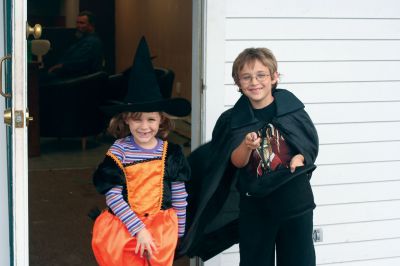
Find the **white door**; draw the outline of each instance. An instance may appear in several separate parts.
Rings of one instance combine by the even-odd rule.
[[[0,265],[10,265],[10,235],[9,196],[8,183],[9,185],[9,164],[7,159],[9,156],[7,141],[10,137],[10,130],[2,121],[0,124],[0,200]],[[0,58],[2,58],[2,63],[1,65],[2,71],[0,71],[1,79],[0,83],[2,95],[8,91],[6,88],[7,81],[11,79],[5,76],[6,70],[7,69],[6,64],[11,65],[5,58],[11,48],[11,45],[6,45],[10,42],[7,41],[7,16],[9,12],[8,6],[4,0],[0,0],[0,14],[5,14],[0,21]],[[0,95],[0,110],[1,114],[6,108],[6,101],[9,105],[11,101]],[[4,120],[1,116],[1,121]]]
[[[2,163],[0,180],[2,192],[1,195],[1,218],[0,222],[1,238],[1,252],[0,260],[1,265],[29,265],[28,216],[28,180],[27,129],[26,120],[27,100],[26,85],[27,81],[26,34],[26,0],[2,0],[0,6],[5,8],[1,27],[2,31],[1,37],[4,43],[11,43],[11,67],[3,69],[3,85],[5,80],[10,80],[10,88],[2,88],[10,91],[11,98],[7,100],[3,98],[0,103],[2,111],[11,115],[10,125],[6,126],[2,122],[1,129],[1,155]],[[5,217],[8,212],[8,218],[3,218]],[[6,61],[3,61],[3,67]],[[11,19],[11,23],[7,22]]]

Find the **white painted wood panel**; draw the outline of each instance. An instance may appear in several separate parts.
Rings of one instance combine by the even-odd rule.
[[[319,243],[316,243],[316,245],[323,245],[344,243],[353,242],[357,242],[369,240],[376,240],[396,238],[400,238],[400,219],[393,219],[395,220],[378,221],[366,222],[343,224],[330,225],[326,225],[322,227],[323,231],[323,242]],[[239,251],[239,245],[235,245],[223,252],[226,254],[234,253]],[[317,226],[316,226],[313,228],[322,228]]]
[[[238,266],[240,261],[240,256],[237,250],[233,253],[224,253],[222,256],[221,261],[221,265],[232,266]]]
[[[326,205],[321,205],[317,203],[317,207],[314,211],[314,223],[315,227],[333,224],[341,224],[358,222],[379,221],[394,219],[400,219],[400,200],[395,200],[391,201],[386,201],[370,202],[346,204]]]
[[[400,161],[390,161],[386,162],[355,163],[346,164],[319,165],[312,175],[311,182],[313,186],[335,184],[353,184],[369,182],[400,180]]]
[[[320,265],[339,266],[399,266],[400,264],[400,256],[395,256],[397,257],[387,258],[381,258],[366,260],[359,260],[347,262],[345,264],[341,262],[339,263],[319,264],[316,265]]]
[[[219,92],[213,95],[208,90],[208,97],[218,101],[219,106],[207,112],[218,115],[220,111],[232,107],[240,95],[231,77],[232,62],[241,51],[248,47],[269,47],[277,57],[281,75],[279,87],[288,88],[306,104],[306,109],[315,123],[320,137],[320,152],[317,161],[318,166],[311,179],[317,205],[314,222],[316,227],[324,229],[324,242],[317,245],[317,261],[319,265],[342,266],[400,266],[400,170],[400,73],[400,3],[396,0],[336,0],[328,1],[312,0],[304,1],[284,0],[280,1],[260,0],[225,0],[225,9],[220,13],[224,24],[215,23],[214,19],[208,19],[207,24],[212,34],[206,37],[208,48],[218,47],[223,59],[223,84],[215,82],[208,88]],[[239,265],[238,245],[236,245],[221,254],[212,266],[228,266]],[[214,53],[206,61],[208,78],[221,75],[221,56],[216,57]],[[212,128],[214,119],[206,124]]]
[[[399,121],[400,117],[400,102],[373,102],[359,103],[353,102],[355,103],[344,103],[322,104],[306,104],[306,110],[310,115],[314,123],[349,123],[372,122]]]
[[[239,40],[226,42],[226,53],[225,58],[226,62],[233,62],[240,52],[249,47],[266,47],[272,50],[279,62],[292,61],[341,61],[362,60],[366,61],[377,60],[400,60],[400,40],[366,40],[362,41],[348,40],[269,40],[266,37],[266,40]]]
[[[324,261],[319,259],[320,257],[319,247],[316,247],[317,259],[317,265],[338,266],[400,266],[400,256],[378,258],[366,259],[361,259],[357,260],[334,263]],[[211,260],[207,262],[207,266],[221,265],[228,266],[238,266],[240,260],[239,253],[238,249],[236,250],[232,250],[232,252],[222,253],[219,257],[217,262]],[[328,245],[327,248],[332,247]],[[215,264],[209,264],[213,262]],[[335,246],[333,244],[333,249]]]
[[[400,121],[395,122],[364,123],[336,124],[317,124],[316,128],[318,132],[320,144],[350,143],[361,142],[371,142],[394,141],[400,141]]]
[[[357,242],[371,240],[375,240],[395,238],[400,238],[400,218],[395,220],[377,221],[357,223],[342,224],[332,225],[327,225],[322,227],[323,231],[323,242],[321,242],[322,245],[331,244],[345,243],[350,242]],[[316,245],[320,245],[320,243],[316,243]]]
[[[306,104],[306,110],[315,124],[321,124],[354,123],[377,122],[398,122],[400,118],[400,102],[376,102],[358,103],[345,103],[323,104]],[[232,107],[233,106],[225,106],[225,110]]]
[[[305,104],[312,103],[334,103],[357,102],[380,101],[400,101],[400,79],[399,81],[385,82],[357,82],[338,83],[340,82],[330,83],[280,83],[277,87],[287,89],[292,92]],[[233,106],[240,96],[241,95],[237,90],[237,85],[225,85],[225,91],[224,102],[225,106]]]
[[[349,243],[343,243],[335,245],[320,245],[316,246],[317,260],[317,264],[330,263],[336,263],[340,262],[353,261],[362,259],[364,260],[380,258],[387,257],[395,257],[399,256],[400,252],[400,238],[396,238],[394,239],[387,239],[372,241],[353,242]],[[382,266],[386,266],[383,263]]]
[[[226,15],[229,17],[285,17],[289,18],[294,17],[327,17],[374,18],[381,18],[383,17],[400,18],[399,10],[393,7],[398,5],[398,0],[392,0],[371,1],[359,0],[337,0],[331,1],[311,0],[303,1],[283,0],[277,1],[255,0],[245,2],[242,0],[228,0],[226,7]]]
[[[314,186],[313,189],[315,200],[319,205],[326,205],[352,203],[357,203],[373,201],[392,200],[400,200],[400,180],[395,180],[393,181],[365,183],[342,184],[334,185],[328,185]]]
[[[281,72],[280,80],[287,83],[294,82],[348,82],[399,81],[400,79],[398,70],[400,66],[400,61],[367,61],[363,62],[284,62],[280,64],[280,74]]]
[[[335,40],[342,39],[362,40],[369,39],[400,39],[400,19],[351,19],[303,18],[274,18],[258,17],[256,18],[240,18],[226,19],[226,40],[271,40],[275,39],[280,40],[302,40],[306,39],[325,40],[331,39]]]
[[[316,161],[316,165],[333,164],[347,164],[365,162],[371,162],[400,161],[400,141],[392,141],[394,142],[360,143],[346,144],[324,145],[320,145],[319,155]]]
[[[383,81],[379,82],[359,82],[337,83],[319,83],[297,84],[281,84],[277,87],[287,88],[305,103],[318,103],[349,102],[387,101],[400,101],[400,80],[396,81],[388,82]]]
[[[330,123],[330,124],[345,123],[354,123],[377,122],[398,122],[399,120],[400,102],[377,102],[375,103],[354,103],[332,104],[310,104],[306,105],[306,110],[315,124]],[[225,106],[224,111],[230,108],[233,106]]]
[[[373,241],[350,242],[330,245],[316,245],[315,247],[317,255],[317,265],[324,265],[328,263],[335,266],[337,261],[342,263],[336,265],[357,266],[365,266],[369,265],[374,266],[398,266],[398,264],[393,264],[399,261],[398,254],[399,247],[390,247],[385,251],[381,250],[385,244],[390,245],[396,245],[400,242],[399,238],[391,239],[380,239]],[[223,253],[221,257],[221,265],[233,266],[234,265],[239,265],[239,249],[237,244]],[[363,254],[362,261],[356,257],[359,253]],[[381,259],[387,257],[388,257],[388,264]],[[342,252],[345,251],[344,256],[338,252]],[[364,256],[367,252],[369,256]],[[326,254],[331,252],[335,254]],[[330,233],[328,229],[326,233]],[[339,249],[335,247],[343,247]]]
[[[364,82],[387,81],[398,81],[400,80],[398,68],[400,70],[400,61],[375,61],[355,62],[284,62],[280,64],[278,72],[280,73],[280,81],[286,83],[302,83],[307,82],[311,83],[352,82]],[[231,74],[232,68],[232,63],[225,63],[225,79],[224,81],[226,85],[234,85]]]

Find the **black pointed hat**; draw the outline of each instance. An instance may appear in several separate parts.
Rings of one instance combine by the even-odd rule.
[[[118,113],[125,112],[164,112],[171,115],[180,117],[188,115],[192,109],[189,101],[183,98],[172,98],[166,99],[162,97],[151,60],[149,49],[146,41],[144,37],[142,37],[137,48],[132,67],[129,76],[127,93],[123,101],[115,104],[102,107],[103,111],[110,115],[114,115]]]

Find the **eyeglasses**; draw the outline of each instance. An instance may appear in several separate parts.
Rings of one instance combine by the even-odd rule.
[[[257,73],[255,76],[246,74],[239,78],[239,79],[242,83],[242,84],[246,85],[250,83],[252,80],[254,76],[258,82],[263,82],[266,78],[270,76],[271,75],[266,73],[260,72],[262,73]]]

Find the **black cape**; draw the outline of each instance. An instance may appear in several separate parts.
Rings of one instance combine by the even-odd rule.
[[[192,170],[191,181],[187,184],[188,198],[187,221],[187,232],[180,245],[177,255],[198,256],[205,261],[237,243],[239,238],[238,231],[239,199],[240,195],[236,188],[237,170],[230,162],[230,156],[232,152],[240,143],[248,132],[259,130],[262,121],[257,120],[253,113],[251,105],[247,97],[243,96],[237,102],[234,107],[221,114],[214,128],[211,141],[201,146],[190,154],[188,160]],[[275,89],[273,93],[276,105],[276,116],[272,122],[285,135],[285,140],[305,157],[305,166],[302,170],[311,173],[315,168],[314,164],[318,151],[318,136],[315,128],[310,118],[304,109],[303,103],[287,90]],[[274,185],[274,190],[296,176],[296,172],[279,178],[280,182]]]

